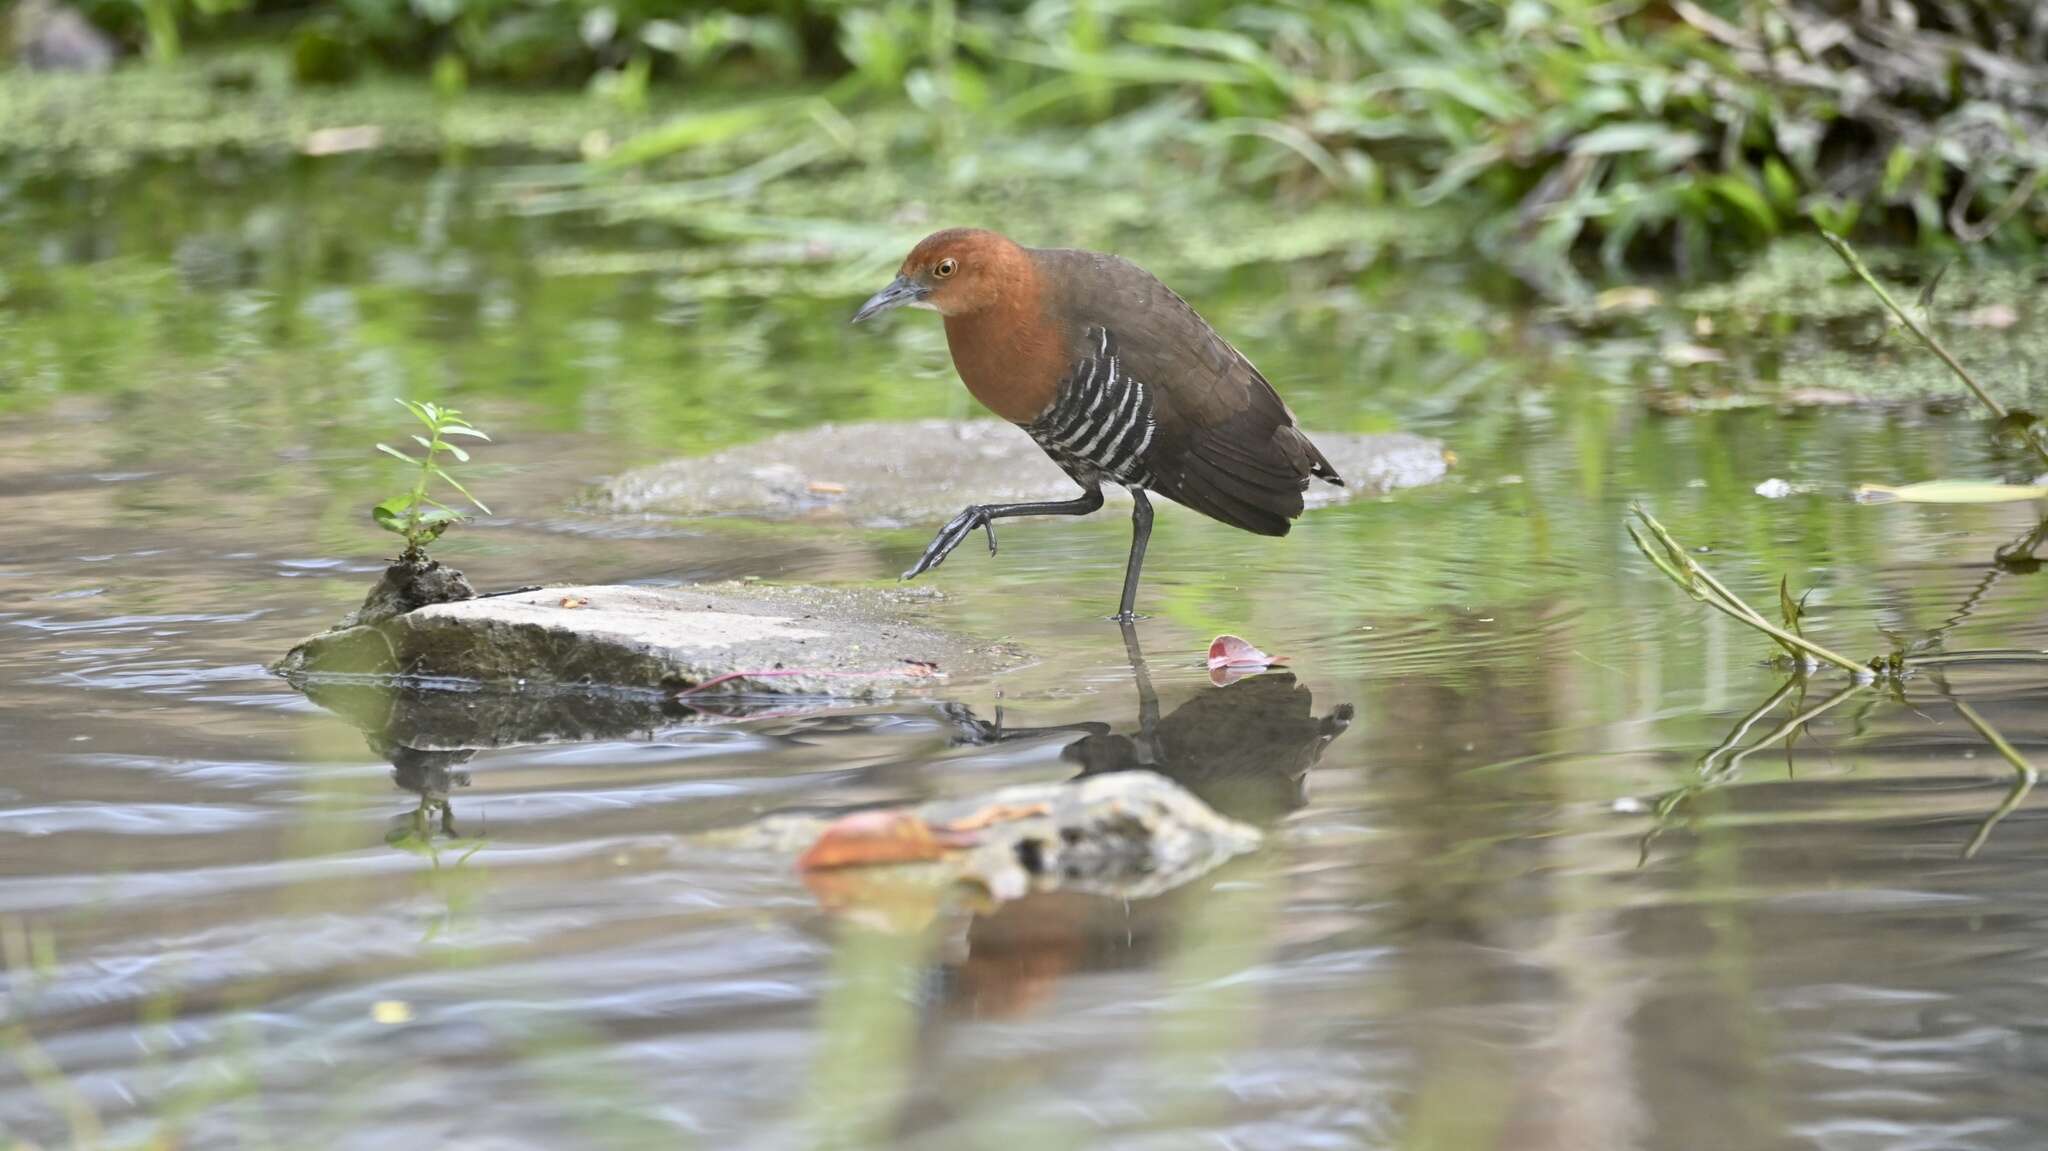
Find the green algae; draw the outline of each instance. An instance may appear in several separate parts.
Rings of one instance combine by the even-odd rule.
[[[1758,253],[1733,278],[1683,291],[1675,301],[1682,308],[1757,324],[1778,318],[1810,322],[1861,320],[1883,314],[1872,294],[1815,235],[1785,238]],[[1979,258],[1953,269],[1941,282],[1938,314],[1954,316],[1990,306],[2027,307],[2048,283],[2048,267],[2037,261]],[[1942,259],[1924,254],[1880,249],[1865,254],[1876,273],[1907,291],[1915,290],[1942,265]]]
[[[1781,240],[1731,280],[1680,292],[1674,307],[1711,334],[1712,346],[1726,354],[1727,363],[1704,374],[1710,386],[1679,409],[1696,410],[1757,404],[1800,406],[1842,402],[1888,405],[1970,399],[1950,373],[1889,316],[1869,290],[1816,237]],[[2041,299],[2048,271],[2031,262],[1978,257],[1959,262],[1943,276],[1927,314],[1942,340],[1996,396],[2013,403],[2027,403],[2042,385],[2041,366],[2048,363],[2048,323],[2043,323]],[[1869,253],[1875,271],[1904,299],[1941,272],[1941,259],[1893,250]]]

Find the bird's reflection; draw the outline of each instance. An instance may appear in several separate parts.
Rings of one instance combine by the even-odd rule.
[[[1061,759],[1076,766],[1075,779],[1143,769],[1168,778],[1219,813],[1242,822],[1271,826],[1307,803],[1307,776],[1354,718],[1348,703],[1318,715],[1312,691],[1288,671],[1266,672],[1218,688],[1205,685],[1167,712],[1133,628],[1125,627],[1124,640],[1137,703],[1134,726],[1099,721],[1023,729],[985,720],[958,702],[919,701],[889,715],[935,727],[940,744],[977,745],[1059,738]],[[962,904],[936,888],[914,898],[931,904],[903,930],[925,932],[940,950],[923,959],[932,1008],[951,1013],[1003,1015],[1026,1011],[1052,994],[1069,972],[1146,967],[1166,953],[1190,914],[1199,914],[1220,876],[1248,873],[1230,863],[1219,871],[1191,873],[1160,894],[1114,898],[1056,886],[1003,902]],[[442,847],[481,847],[467,819],[459,826],[451,795],[470,783],[466,767],[481,750],[523,744],[623,738],[707,719],[702,711],[673,701],[565,694],[540,697],[410,690],[378,686],[309,684],[308,696],[360,725],[372,750],[392,764],[394,784],[418,798],[412,808],[393,818],[385,840],[397,849],[438,858]],[[749,738],[803,747],[825,739],[865,739],[877,728],[873,711],[792,715],[786,702],[761,715],[720,714],[715,722],[748,724]],[[945,763],[944,757],[917,755],[919,764]]]
[[[1269,672],[1198,693],[1164,717],[1135,633],[1126,628],[1125,640],[1139,698],[1139,727],[1128,733],[1105,732],[1087,735],[1063,748],[1061,757],[1079,765],[1083,776],[1130,770],[1149,770],[1167,776],[1226,816],[1258,824],[1272,823],[1307,803],[1306,779],[1331,742],[1347,729],[1354,715],[1351,704],[1339,705],[1323,716],[1315,715],[1313,693],[1289,672]]]
[[[1138,698],[1136,729],[1118,732],[1105,724],[1076,725],[1085,733],[1062,748],[1062,758],[1079,765],[1082,777],[1117,771],[1148,770],[1168,777],[1226,816],[1268,826],[1307,803],[1307,775],[1354,718],[1354,707],[1343,703],[1318,717],[1312,691],[1289,672],[1268,672],[1218,688],[1204,688],[1164,716],[1136,633],[1126,625],[1124,639]],[[1121,901],[1055,890],[1007,903],[971,920],[961,948],[934,973],[944,1011],[955,1014],[1011,1017],[1046,1001],[1064,976],[1074,971],[1141,967],[1155,961],[1205,885],[1196,884],[1155,898]],[[1043,735],[1049,728],[992,732],[995,739]]]
[[[1166,776],[1219,813],[1244,822],[1269,825],[1306,803],[1306,778],[1330,743],[1348,728],[1354,711],[1344,704],[1318,716],[1311,691],[1288,672],[1267,672],[1218,688],[1205,687],[1165,715],[1136,632],[1126,624],[1124,638],[1138,706],[1134,728],[1098,721],[1022,729],[981,719],[964,703],[921,700],[889,716],[937,725],[943,742],[957,746],[1065,737],[1060,757],[1078,767],[1076,779],[1139,769]],[[712,713],[668,698],[569,693],[545,694],[433,691],[390,686],[314,683],[301,685],[311,699],[359,725],[372,751],[393,764],[393,783],[418,798],[414,807],[394,818],[387,841],[404,850],[430,849],[436,839],[461,840],[451,794],[469,784],[468,773],[459,769],[486,748],[633,737],[688,723],[747,724],[750,740],[804,748],[823,739],[864,739],[877,728],[874,712],[800,712],[787,702],[771,703],[762,712]],[[917,754],[913,760],[928,766],[945,760]]]
[[[1315,715],[1313,692],[1288,671],[1272,671],[1199,692],[1164,717],[1148,664],[1132,625],[1125,624],[1123,637],[1138,699],[1138,721],[1135,729],[1119,732],[1112,724],[1093,722],[1046,727],[1015,728],[979,720],[963,707],[952,711],[959,742],[991,743],[1073,732],[1081,735],[1061,749],[1061,758],[1080,766],[1079,777],[1144,769],[1166,776],[1222,814],[1250,823],[1270,824],[1307,803],[1306,779],[1329,745],[1350,726],[1355,710],[1345,703],[1320,716]]]
[[[366,731],[366,740],[372,751],[392,763],[394,785],[419,797],[416,808],[393,817],[385,838],[389,844],[408,850],[430,847],[436,835],[451,840],[461,839],[450,796],[453,790],[470,785],[469,773],[455,769],[476,756],[476,749],[426,750],[411,747]]]

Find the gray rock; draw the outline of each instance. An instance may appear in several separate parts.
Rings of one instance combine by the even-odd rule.
[[[16,56],[31,71],[103,73],[111,69],[117,56],[114,41],[73,9],[59,5],[52,0],[20,0],[9,19],[9,34]]]
[[[847,590],[725,584],[678,587],[570,586],[435,604],[373,624],[338,627],[294,647],[274,669],[294,680],[375,677],[443,678],[484,683],[669,690],[694,687],[725,676],[714,688],[726,693],[786,694],[846,699],[877,699],[956,676],[983,674],[1022,661],[1015,648],[971,641],[912,622],[909,609],[939,597],[929,589]]]
[[[969,882],[1001,901],[1055,889],[1139,899],[1175,888],[1260,845],[1263,836],[1255,827],[1224,817],[1166,777],[1149,771],[1124,771],[1065,782],[1019,785],[969,797],[940,800],[904,810],[934,829],[964,828],[974,843],[940,861],[839,867],[823,873],[877,881],[883,891],[897,881],[944,886]],[[780,815],[705,838],[717,846],[801,854],[838,821],[811,815]],[[843,896],[858,899],[859,886],[841,883]]]
[[[1261,844],[1259,830],[1220,815],[1171,780],[1147,770],[1089,776],[1075,782],[1018,786],[985,796],[934,803],[922,812],[928,821],[942,824],[967,819],[991,807],[1031,810],[1042,807],[1043,814],[990,824],[978,833],[983,841],[963,858],[960,873],[1000,898],[1013,898],[1028,891],[1060,888],[1136,899],[1172,889]]]
[[[949,516],[967,504],[1069,498],[1075,485],[1017,427],[998,421],[927,420],[829,425],[779,435],[703,457],[674,461],[628,473],[604,483],[591,499],[596,509],[616,512],[688,515],[734,514],[840,518],[862,523],[893,525]],[[1408,434],[1311,434],[1348,483],[1344,488],[1314,483],[1307,496],[1312,507],[1434,482],[1446,475],[1448,464],[1441,443]]]

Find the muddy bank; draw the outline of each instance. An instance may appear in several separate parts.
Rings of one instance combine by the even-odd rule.
[[[950,516],[966,504],[1062,499],[1072,496],[1075,485],[1017,427],[998,421],[929,420],[826,425],[776,436],[709,455],[643,468],[605,482],[588,501],[600,511],[686,515],[735,514],[839,519],[888,527]],[[1345,488],[1316,483],[1307,494],[1311,507],[1436,482],[1449,468],[1441,443],[1408,434],[1365,435],[1312,433],[1313,438],[1348,482]]]
[[[678,587],[596,586],[559,587],[431,605],[373,625],[343,626],[301,642],[275,668],[290,679],[399,676],[530,687],[594,687],[672,691],[703,687],[709,692],[796,695],[865,701],[1022,663],[1020,650],[937,631],[911,618],[940,596],[930,589],[832,589],[722,584]]]

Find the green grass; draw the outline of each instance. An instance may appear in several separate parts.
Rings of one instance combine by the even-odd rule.
[[[163,1],[181,17],[182,43],[287,41],[313,32],[364,60],[341,71],[429,74],[444,106],[431,122],[452,138],[516,138],[515,118],[557,151],[580,147],[599,158],[573,194],[544,202],[666,217],[689,205],[704,229],[790,235],[761,201],[779,186],[900,177],[853,220],[892,220],[928,201],[1002,203],[1023,166],[1068,190],[1063,212],[1147,183],[1246,194],[1290,213],[1309,203],[1450,218],[1467,244],[1547,295],[1576,296],[1593,268],[1725,271],[1729,257],[1816,222],[1839,232],[1948,248],[1969,241],[2032,252],[2048,232],[2048,144],[2027,130],[2048,114],[2048,46],[2009,33],[2029,16],[2019,0],[1903,4],[1841,19],[1817,0],[1711,0],[1675,5],[1636,0],[1291,0],[1083,0],[851,4],[815,0],[725,6],[453,0],[436,6],[365,0],[345,6]],[[585,87],[584,108],[540,116],[504,105],[503,85]],[[210,113],[186,106],[170,116],[216,134],[245,107],[296,107],[260,86],[248,101],[218,91]],[[127,6],[86,6],[160,59],[176,57]],[[371,100],[389,81],[367,80],[321,98]],[[364,108],[361,120],[415,125],[418,115]],[[122,135],[122,117],[107,116],[90,132]],[[44,113],[31,111],[11,126],[31,133]]]

